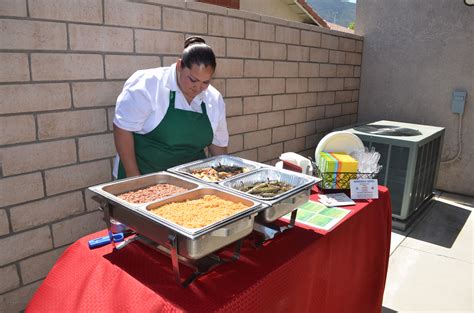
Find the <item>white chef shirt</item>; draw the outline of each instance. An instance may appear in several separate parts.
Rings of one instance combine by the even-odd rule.
[[[122,129],[140,134],[145,134],[150,132],[156,128],[164,118],[169,106],[170,90],[176,91],[175,104],[175,108],[178,109],[202,113],[201,104],[204,101],[206,109],[214,134],[212,144],[221,147],[227,147],[229,138],[226,120],[225,105],[223,98],[219,91],[211,85],[192,100],[191,104],[189,104],[177,84],[176,75],[176,63],[168,67],[163,67],[150,69],[140,70],[136,72],[127,80],[121,93],[118,97],[115,109],[115,116],[113,122],[116,126]],[[114,168],[114,176],[116,176],[118,165],[118,158],[117,156]]]

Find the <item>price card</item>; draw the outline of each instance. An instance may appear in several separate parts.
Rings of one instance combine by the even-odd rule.
[[[350,187],[351,199],[378,199],[378,179],[357,179],[350,181]]]

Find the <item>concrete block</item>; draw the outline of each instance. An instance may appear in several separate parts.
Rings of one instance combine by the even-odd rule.
[[[332,103],[339,103],[350,102],[352,98],[352,91],[336,91],[335,96],[334,102]],[[331,103],[323,103],[326,104],[333,104]]]
[[[243,103],[243,114],[251,114],[271,111],[272,109],[272,97],[270,96],[258,96],[256,97],[245,97]]]
[[[316,47],[320,47],[321,45],[321,34],[316,32],[311,31],[301,30],[301,45],[308,46]]]
[[[275,143],[290,140],[295,138],[296,130],[296,126],[294,125],[290,125],[288,126],[278,127],[272,129],[272,136],[271,134],[272,141],[270,142]]]
[[[245,133],[245,132],[257,130],[257,115],[253,114],[251,115],[237,116],[231,117],[227,119],[228,130],[230,135]]]
[[[277,95],[273,96],[273,111],[284,110],[286,110],[296,108],[297,104],[297,95],[295,94],[286,94],[282,95]]]
[[[292,62],[278,61],[274,63],[274,77],[298,77],[299,75],[299,69],[298,62]]]
[[[336,51],[333,50],[329,51],[329,61],[330,63],[339,64],[344,64],[345,62],[345,52],[341,51]]]
[[[243,102],[241,97],[237,97],[239,98],[228,98],[224,99],[226,106],[226,115],[227,117],[232,116],[242,115],[243,109]]]
[[[333,117],[340,116],[342,112],[342,109],[341,104],[335,104],[333,105],[327,105],[326,108],[325,113],[325,117],[328,118]]]
[[[216,71],[214,75],[214,77],[222,78],[226,78],[243,77],[244,67],[244,61],[240,59],[241,60],[237,59],[219,58],[221,59],[217,59],[217,66]]]
[[[246,21],[245,28],[245,38],[250,39],[265,41],[274,41],[275,39],[275,26],[270,24],[261,23],[252,21]]]
[[[0,294],[1,294],[16,288],[20,286],[20,282],[17,270],[15,265],[13,264],[8,266],[2,267],[0,269],[0,277],[3,277],[0,281]]]
[[[54,241],[54,247],[60,247],[64,245],[69,244],[88,234],[104,229],[107,226],[103,220],[103,213],[99,211],[94,211],[86,214],[56,223],[52,225],[52,230]]]
[[[246,58],[259,58],[259,42],[257,41],[244,40],[240,39],[226,38],[227,48],[227,57]]]
[[[5,209],[1,209],[0,212],[0,236],[2,236],[7,234],[10,232],[9,227],[9,221],[6,210]],[[0,292],[1,294],[1,290]]]
[[[207,15],[203,13],[177,9],[171,8],[163,8],[163,29],[166,30],[183,32],[202,33],[207,33]]]
[[[263,147],[259,147],[258,150],[258,162],[263,162],[271,160],[276,159],[283,153],[283,143],[277,143],[275,144],[270,145]]]
[[[298,93],[307,92],[308,90],[308,79],[306,78],[287,78],[286,81],[286,93]]]
[[[287,57],[288,55],[288,60],[299,61],[309,61],[310,57],[310,49],[307,47],[300,46],[288,45],[288,50]]]
[[[27,54],[21,53],[0,53],[0,82],[12,82],[27,81],[30,79],[28,58]]]
[[[2,206],[6,206],[30,201],[41,198],[44,196],[43,182],[42,177],[40,172],[35,173],[4,178],[0,179],[0,203],[2,203]]]
[[[128,1],[105,0],[104,5],[104,12],[105,24],[112,25],[128,26],[142,28],[161,29],[161,7],[159,6],[136,3]]]
[[[24,310],[39,287],[42,282],[43,281],[39,281],[32,284],[24,286],[20,288],[4,294],[0,295],[0,311],[5,312],[20,312]]]
[[[82,194],[80,191],[75,192],[31,202],[22,205],[11,207],[10,212],[11,220],[13,231],[17,232],[62,219],[79,213],[84,211],[84,206]]]
[[[115,149],[114,138],[113,133],[108,133],[106,134],[96,135],[92,136],[80,137],[78,141],[79,151],[79,158],[80,162],[114,157],[117,153]]]
[[[299,65],[299,77],[319,77],[319,64],[312,63],[300,62]]]
[[[287,53],[287,49],[285,44],[272,43],[268,42],[261,42],[260,45],[260,58],[263,59],[284,60],[286,59]]]
[[[111,165],[109,160],[102,160],[93,162],[86,163],[55,169],[45,171],[46,191],[47,195],[53,195],[64,192],[85,188],[105,182],[111,181]]]
[[[339,41],[338,37],[330,35],[324,34],[322,34],[321,37],[321,47],[324,48],[335,50],[337,50],[339,45],[338,42]]]
[[[123,81],[107,81],[105,82],[84,82],[72,83],[72,89],[74,105],[75,108],[98,107],[110,106],[114,106],[118,97],[122,90],[124,83]]]
[[[107,79],[127,79],[134,73],[139,70],[145,69],[156,68],[161,66],[161,59],[157,56],[143,56],[121,55],[107,55],[105,58],[105,73]]]
[[[325,106],[317,106],[315,107],[308,107],[307,110],[306,121],[315,121],[321,119],[323,119],[325,115]]]
[[[242,151],[243,149],[243,135],[241,134],[237,135],[234,135],[229,137],[228,153],[230,154]]]
[[[328,78],[328,85],[327,90],[330,91],[343,90],[344,88],[344,79],[342,78]]]
[[[303,137],[301,138],[297,138],[287,141],[284,142],[284,152],[295,152],[297,153],[305,149],[305,138]]]
[[[24,20],[8,19],[2,19],[0,22],[0,33],[2,40],[2,49],[9,49],[36,50],[65,50],[67,47],[67,42],[66,25],[62,23]]]
[[[297,106],[298,108],[307,107],[317,106],[317,93],[303,93],[297,95],[297,102],[296,100]]]
[[[75,24],[70,24],[68,29],[69,35],[69,39],[71,50],[86,51],[98,51],[121,52],[133,52],[133,30],[124,28],[104,26],[83,25]]]
[[[339,38],[339,50],[352,52],[355,51],[356,47],[356,42],[354,39],[346,38]]]
[[[97,54],[61,54],[45,53],[43,54],[31,54],[31,63],[32,79],[40,81],[51,80],[71,80],[94,79],[104,79],[103,62],[102,56]]]
[[[345,63],[348,64],[357,65],[361,65],[361,63],[362,55],[359,53],[353,53],[347,52],[346,54],[346,58]]]
[[[34,18],[58,20],[91,23],[102,23],[102,0],[64,0],[60,1],[54,0],[28,0],[30,17]]]
[[[326,91],[327,89],[327,83],[328,79],[326,78],[309,78],[308,83],[308,91],[313,92]]]
[[[272,130],[270,129],[266,129],[268,130],[263,130],[251,132],[244,134],[244,149],[246,150],[263,146],[270,144],[271,144],[272,140]]]
[[[57,113],[46,113],[38,115],[38,133],[40,139],[50,139],[82,135],[98,133],[103,132],[107,130],[107,126],[106,111],[103,109],[95,109],[91,110],[86,110],[72,111]]]
[[[0,93],[3,97],[0,97],[0,114],[18,113],[64,109],[70,108],[71,106],[70,93],[68,84],[64,83],[51,84],[33,84],[11,85],[0,85]]]
[[[334,104],[335,102],[335,92],[331,91],[329,92],[322,92],[318,93],[318,99],[317,104],[319,105],[323,105]]]
[[[310,51],[310,61],[314,62],[318,62],[323,63],[328,62],[329,58],[329,50],[325,49],[315,48],[311,48]]]
[[[300,123],[296,124],[296,138],[303,137],[310,135],[315,134],[316,130],[316,124],[314,120],[312,120],[308,122]]]
[[[277,94],[281,94],[285,92],[285,79],[283,78],[262,78],[260,79],[259,80],[259,93],[260,95]]]
[[[336,77],[337,73],[337,66],[334,64],[320,64],[320,77]]]
[[[230,97],[243,96],[250,96],[258,94],[258,79],[226,79],[226,96]]]
[[[25,284],[41,279],[45,278],[48,273],[51,269],[57,260],[59,258],[66,248],[60,248],[27,259],[20,262],[19,264],[23,283]]]
[[[258,130],[263,129],[272,128],[285,125],[284,124],[284,111],[276,111],[278,112],[274,112],[262,113],[258,114]]]
[[[300,108],[296,109],[293,109],[284,111],[285,113],[285,125],[300,123],[306,121],[306,108]]]
[[[52,248],[52,237],[48,226],[16,234],[0,239],[0,247],[2,252],[0,255],[0,266],[22,259],[35,254],[49,250]],[[13,250],[12,247],[16,247]]]
[[[244,38],[244,21],[240,19],[223,16],[211,15],[210,14],[208,22],[208,34],[218,36],[227,37]]]
[[[141,30],[137,29],[135,32],[135,48],[137,53],[169,54],[181,55],[184,45],[184,35],[181,33],[169,32],[157,31],[145,30]],[[176,61],[176,57],[174,60]]]
[[[297,45],[300,44],[300,30],[293,28],[286,27],[280,26],[276,26],[275,37],[275,41],[285,43]]]
[[[15,146],[1,149],[3,175],[6,176],[30,172],[71,164],[76,162],[76,148],[74,140],[65,140],[32,144]]]
[[[35,123],[33,115],[16,115],[10,116],[0,117],[0,145],[14,144],[19,143],[34,141],[36,137],[36,132]]]
[[[3,0],[1,5],[0,8],[0,16],[11,16],[26,17],[27,15],[27,9],[26,0]]]
[[[337,65],[337,68],[336,73],[337,77],[352,77],[354,73],[354,66],[350,65]]]
[[[244,76],[247,77],[272,77],[273,75],[273,61],[253,60],[245,60],[244,72]]]

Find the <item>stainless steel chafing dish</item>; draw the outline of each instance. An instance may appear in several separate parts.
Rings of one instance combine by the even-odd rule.
[[[237,157],[228,155],[220,155],[218,156],[212,157],[202,160],[192,162],[181,165],[168,169],[168,171],[176,174],[185,175],[197,180],[208,183],[218,183],[203,180],[193,175],[191,171],[200,170],[206,168],[215,167],[219,165],[232,166],[237,166],[247,168],[248,171],[245,173],[237,174],[229,178],[223,179],[219,181],[226,181],[232,178],[240,176],[253,171],[262,167],[263,165],[259,163]]]
[[[320,181],[318,178],[301,174],[294,172],[281,169],[266,167],[268,168],[262,168],[253,172],[245,174],[239,177],[232,178],[218,184],[224,187],[230,189],[234,192],[256,200],[268,206],[258,214],[257,221],[265,223],[269,223],[292,211],[299,206],[305,203],[309,200],[310,192],[313,185]],[[264,182],[268,180],[275,180],[287,183],[295,187],[281,194],[268,198],[250,194],[241,191],[237,188],[243,185],[250,185],[259,182]]]
[[[207,257],[217,250],[239,240],[252,232],[255,217],[264,204],[247,197],[227,192],[189,179],[164,172],[136,177],[91,187],[89,189],[95,194],[93,198],[101,204],[109,231],[109,236],[112,236],[110,220],[111,218],[125,225],[139,235],[131,240],[139,239],[159,250],[170,255],[171,257],[176,280],[180,282],[178,261],[192,265],[197,270],[192,278],[188,278],[184,285],[188,284],[198,276],[221,261],[214,261]],[[248,208],[224,219],[201,228],[192,229],[183,227],[150,212],[149,210],[168,203],[200,198],[206,195],[215,195],[226,200],[243,203]],[[144,204],[132,204],[118,198],[118,194],[147,187],[158,183],[167,183],[189,189],[189,191],[181,193]],[[198,263],[202,259],[201,265],[194,266],[194,262]]]

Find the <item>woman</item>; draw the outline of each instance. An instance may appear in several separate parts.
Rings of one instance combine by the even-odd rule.
[[[115,144],[118,154],[114,168],[114,176],[120,179],[164,170],[177,165],[205,158],[204,148],[207,147],[211,155],[226,154],[229,136],[226,123],[225,106],[222,96],[210,83],[216,67],[215,55],[212,50],[201,37],[194,36],[186,39],[182,56],[172,66],[138,71],[127,80],[117,101],[114,120],[114,134]]]

